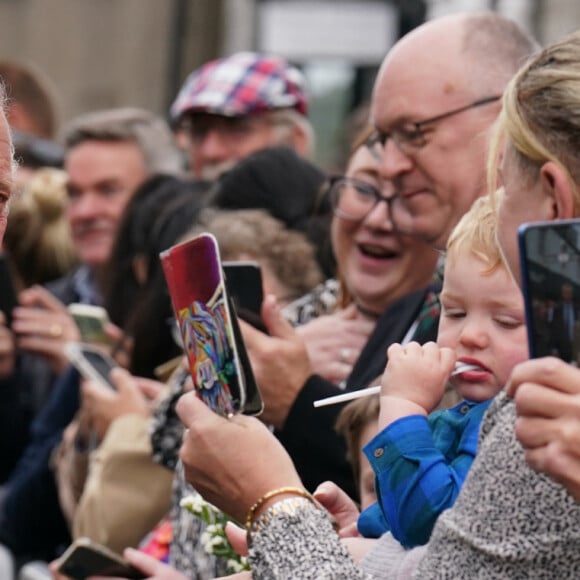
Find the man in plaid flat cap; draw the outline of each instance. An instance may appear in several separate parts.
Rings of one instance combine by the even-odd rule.
[[[230,56],[209,62],[193,72],[187,78],[171,108],[171,116],[185,136],[190,156],[190,169],[195,178],[212,181],[242,159],[259,150],[276,145],[289,145],[300,155],[307,156],[312,148],[313,132],[307,117],[307,101],[305,93],[305,79],[300,71],[279,57],[248,52],[241,52]]]

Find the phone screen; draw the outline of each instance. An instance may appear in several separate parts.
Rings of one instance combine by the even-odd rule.
[[[563,220],[525,224],[520,227],[519,236],[522,289],[524,294],[530,354],[532,358],[553,355],[575,365],[580,365],[580,220]]]
[[[225,416],[239,412],[256,413],[246,407],[246,402],[255,399],[255,394],[259,394],[249,367],[243,369],[241,363],[245,355],[245,348],[240,334],[236,334],[235,328],[236,320],[225,286],[217,243],[214,237],[208,234],[203,234],[187,242],[174,246],[160,255],[188,360],[194,385],[199,395],[206,404],[216,412]]]
[[[71,362],[86,379],[95,381],[107,387],[115,390],[117,386],[110,380],[110,373],[112,369],[119,365],[109,356],[97,348],[87,344],[77,343],[68,343],[65,347],[65,353]]]
[[[249,262],[243,261],[239,262],[232,261],[228,262],[222,262],[226,287],[234,305],[238,316],[242,319],[263,332],[268,332],[261,318],[261,309],[263,298],[263,291],[261,271],[259,264],[256,262]]]
[[[68,306],[68,310],[77,325],[83,342],[94,344],[100,344],[107,345],[111,342],[105,330],[105,326],[108,321],[108,315],[105,309],[97,306],[73,303]]]

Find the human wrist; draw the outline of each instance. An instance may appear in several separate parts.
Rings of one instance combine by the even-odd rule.
[[[245,522],[246,528],[249,532],[253,524],[261,515],[274,505],[282,502],[290,498],[301,498],[315,505],[319,504],[310,493],[302,487],[287,486],[271,490],[263,495],[249,508]]]
[[[420,404],[403,397],[394,395],[380,395],[379,429],[381,430],[388,426],[388,425],[401,418],[412,415],[418,415],[427,416],[429,412]]]
[[[287,487],[271,491],[257,501],[251,508],[246,521],[247,540],[248,546],[252,546],[252,536],[266,528],[275,520],[282,518],[286,521],[291,521],[295,519],[302,521],[304,514],[310,510],[322,514],[331,524],[336,533],[338,529],[338,524],[334,517],[308,492],[302,488]],[[259,504],[257,508],[254,507]]]

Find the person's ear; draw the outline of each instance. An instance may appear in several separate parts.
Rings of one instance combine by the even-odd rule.
[[[540,182],[542,190],[546,197],[548,216],[547,214],[546,219],[569,219],[575,217],[575,209],[576,205],[574,191],[567,172],[558,163],[551,161],[544,163],[540,170]]]
[[[294,123],[291,128],[292,132],[290,137],[291,141],[291,145],[298,155],[302,157],[308,158],[312,152],[311,149],[311,139],[305,127],[298,123]]]

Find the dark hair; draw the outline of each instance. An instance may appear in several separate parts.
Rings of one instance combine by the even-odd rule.
[[[326,176],[318,167],[301,157],[290,147],[271,147],[252,154],[241,161],[217,181],[208,202],[213,207],[221,209],[263,209],[282,222],[289,228],[303,232],[315,247],[317,259],[325,276],[330,277],[335,273],[335,263],[330,243],[330,232],[331,210],[328,199],[322,195],[322,189]]]
[[[152,377],[155,367],[179,354],[180,350],[171,337],[173,313],[158,254],[173,244],[194,224],[201,205],[201,198],[208,187],[202,183],[181,180],[175,177],[158,175],[147,180],[137,191],[129,203],[122,218],[105,276],[105,305],[113,322],[124,330],[125,334],[134,340],[129,368],[133,374]],[[143,264],[144,279],[138,280],[135,269],[136,258]]]

